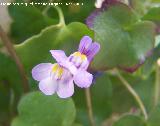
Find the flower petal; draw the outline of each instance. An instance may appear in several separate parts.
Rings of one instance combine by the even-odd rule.
[[[74,92],[74,87],[73,80],[72,78],[69,82],[68,80],[68,83],[65,83],[60,81],[59,85],[58,83],[58,88],[57,93],[60,98],[67,98],[72,96]]]
[[[57,81],[54,80],[50,77],[49,77],[45,79],[41,81],[40,81],[39,85],[39,89],[46,95],[50,95],[54,94],[57,89]]]
[[[85,36],[81,39],[78,51],[82,53],[84,53],[87,49],[88,51],[88,49],[92,42],[92,40],[89,36]]]
[[[85,54],[86,54],[87,58],[89,61],[89,63],[98,52],[99,52],[100,48],[100,44],[96,42],[95,42],[92,44],[91,45],[88,50]]]
[[[59,63],[60,65],[66,68],[73,74],[75,74],[77,72],[77,68],[76,67],[73,63],[69,61],[69,58],[63,62]]]
[[[67,59],[67,57],[64,51],[60,50],[50,50],[50,52],[57,62],[62,62]]]
[[[87,70],[89,65],[89,61],[87,60],[83,62],[82,63],[80,67],[78,68],[82,70]]]
[[[84,71],[81,70],[79,71],[78,71],[76,75],[75,74],[73,78],[76,85],[82,88],[87,88],[92,84],[93,76],[92,74],[88,73],[89,72],[82,70]]]
[[[32,76],[35,80],[40,81],[50,76],[50,73],[52,69],[53,65],[54,64],[48,63],[43,63],[39,64],[32,69]]]

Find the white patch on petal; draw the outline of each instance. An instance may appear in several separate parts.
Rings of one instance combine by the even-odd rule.
[[[80,52],[77,52],[73,53],[70,57],[70,62],[71,62],[78,68],[76,69],[81,69],[86,70],[88,67],[89,63],[87,59],[87,56],[83,54],[80,53]]]
[[[51,76],[56,80],[62,79],[60,78],[62,77],[64,70],[64,68],[62,67],[57,63],[55,64],[54,65],[52,68]]]
[[[39,64],[32,69],[32,76],[35,80],[40,81],[50,76],[50,73],[53,66],[53,64],[49,63],[42,63],[40,64]]]
[[[45,79],[44,78],[41,82],[40,80],[39,87],[39,89],[46,95],[50,95],[54,94],[57,89],[57,82],[50,77],[49,77]]]
[[[73,78],[75,83],[78,87],[84,88],[86,88],[90,87],[91,83],[92,85],[93,75],[87,72],[88,71],[81,70],[79,71],[78,71],[76,75],[75,74]]]
[[[58,87],[57,93],[60,98],[67,98],[72,96],[74,92],[74,87],[73,80],[72,78],[69,82],[68,80],[68,83],[61,83],[62,81],[59,82]]]

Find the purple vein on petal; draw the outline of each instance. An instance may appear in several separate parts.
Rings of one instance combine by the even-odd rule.
[[[99,52],[100,48],[100,44],[95,42],[93,43],[92,43],[88,50],[85,54],[86,54],[89,61],[91,61],[95,55]]]

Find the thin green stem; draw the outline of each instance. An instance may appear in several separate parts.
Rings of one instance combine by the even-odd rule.
[[[160,69],[158,65],[156,65],[156,74],[155,87],[155,92],[154,101],[154,105],[157,106],[159,100],[160,90]]]
[[[63,13],[60,7],[56,6],[55,7],[56,11],[57,10],[59,17],[59,24],[61,25],[65,25],[65,21]]]
[[[53,0],[49,0],[47,6],[46,7],[42,12],[43,15],[46,16],[49,9],[50,9],[51,5],[48,4],[53,2]]]
[[[65,25],[65,22],[63,13],[60,7],[56,6],[54,6],[54,7],[58,13],[59,17],[59,25]],[[47,13],[51,6],[48,4],[47,6],[43,11],[43,15],[47,15]],[[49,3],[52,3],[53,1],[54,0],[49,0]]]
[[[42,12],[43,15],[46,16],[47,16],[47,13],[50,8],[50,6],[48,4],[46,7]]]
[[[90,123],[91,126],[95,126],[94,116],[93,115],[92,104],[91,99],[90,88],[86,88],[88,89],[85,89],[86,100],[88,112],[88,115]]]
[[[120,74],[118,70],[117,71],[117,76],[122,83],[128,90],[130,92],[137,102],[143,114],[145,119],[147,120],[148,119],[148,115],[145,107],[140,97],[136,92],[131,86],[125,78]]]

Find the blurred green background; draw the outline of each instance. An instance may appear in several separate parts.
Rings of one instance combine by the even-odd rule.
[[[50,62],[54,63],[54,61],[49,53],[49,49],[64,49],[69,54],[77,49],[80,39],[85,35],[89,35],[95,40],[100,40],[104,46],[104,55],[101,54],[97,57],[93,66],[97,68],[106,66],[109,64],[107,60],[111,61],[109,66],[117,67],[122,66],[127,64],[127,67],[139,62],[139,56],[134,62],[130,62],[127,60],[133,58],[129,56],[141,51],[148,41],[156,38],[156,45],[152,44],[154,52],[138,70],[132,74],[122,71],[121,73],[135,90],[142,100],[149,115],[149,119],[146,121],[140,111],[138,104],[119,80],[113,70],[106,71],[96,75],[98,76],[91,88],[91,93],[94,118],[97,126],[160,126],[160,111],[159,104],[155,106],[154,100],[156,87],[156,83],[159,83],[159,68],[156,61],[160,56],[159,33],[158,29],[160,24],[160,0],[122,0],[123,3],[128,4],[132,10],[125,13],[126,7],[120,7],[120,14],[124,15],[124,20],[117,14],[113,19],[106,15],[97,21],[104,23],[104,30],[96,21],[97,28],[91,30],[85,24],[87,18],[95,9],[95,0],[58,0],[52,2],[60,2],[64,3],[68,2],[77,3],[83,3],[83,6],[71,5],[68,6],[64,5],[59,6],[63,13],[65,21],[65,26],[62,25],[58,26],[59,20],[59,13],[56,8],[41,5],[29,6],[20,6],[16,5],[4,6],[0,5],[0,24],[9,37],[15,49],[23,64],[29,83],[30,93],[24,96],[21,77],[15,62],[9,54],[0,38],[0,126],[53,126],[88,126],[90,125],[88,117],[84,90],[75,87],[75,93],[73,97],[65,100],[59,99],[56,95],[50,96],[45,96],[38,92],[38,84],[31,76],[31,69],[37,64],[43,62]],[[137,26],[137,33],[134,34],[138,45],[141,40],[146,41],[138,49],[132,50],[132,54],[128,55],[125,44],[129,41],[126,41],[118,47],[125,50],[126,57],[123,59],[120,55],[112,55],[113,47],[117,45],[106,43],[115,41],[122,42],[121,40],[128,40],[124,31],[113,32],[117,29],[121,29],[122,25],[119,21],[129,22],[132,17],[134,22],[152,21],[155,25],[157,32],[153,35],[148,25],[144,25],[143,27]],[[14,2],[50,2],[47,0],[15,0]],[[107,56],[114,56],[114,64],[112,64],[112,59],[106,59]],[[117,54],[122,53],[121,50],[114,50]],[[143,36],[143,40],[138,38],[139,34]],[[109,26],[106,21],[109,17],[110,19]],[[0,2],[11,2],[4,0],[0,0]],[[95,34],[92,30],[94,30],[99,34]],[[110,11],[111,15],[116,13]],[[110,50],[105,52],[108,47]],[[113,22],[117,22],[115,26]],[[134,16],[135,13],[136,19]]]

